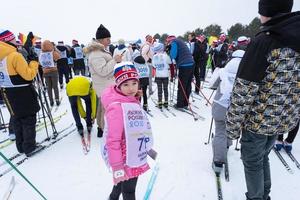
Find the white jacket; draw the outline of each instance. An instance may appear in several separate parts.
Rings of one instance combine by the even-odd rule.
[[[97,42],[94,41],[86,47],[85,51],[88,58],[89,69],[90,71],[93,84],[93,87],[96,91],[98,97],[100,97],[104,89],[110,85],[114,83],[114,78],[113,74],[114,70],[114,66],[116,65],[116,61],[113,58],[109,51],[105,50],[104,46],[101,44]]]
[[[228,62],[224,68],[216,68],[213,74],[209,83],[209,87],[213,88],[216,83],[217,83],[219,79],[221,81],[218,87],[218,89],[214,99],[214,102],[219,104],[222,106],[227,108],[229,106],[231,93],[232,93],[234,83],[238,69],[241,60],[245,52],[246,51],[240,50],[236,50],[232,55],[232,59]]]

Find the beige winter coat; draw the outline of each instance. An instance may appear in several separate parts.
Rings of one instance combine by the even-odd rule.
[[[111,54],[107,51],[105,49],[103,45],[97,42],[93,41],[92,43],[87,46],[84,50],[86,54],[88,59],[88,63],[92,79],[93,85],[98,97],[100,97],[102,93],[103,90],[110,85],[114,83],[114,79],[113,75],[114,67],[116,64],[115,60],[113,59]]]

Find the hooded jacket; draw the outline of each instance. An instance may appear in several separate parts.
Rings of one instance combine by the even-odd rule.
[[[101,95],[103,90],[110,85],[114,83],[114,76],[113,78],[114,67],[116,64],[116,62],[112,57],[109,51],[105,50],[104,45],[101,44],[97,42],[93,41],[92,43],[87,46],[84,50],[85,51],[88,58],[88,63],[91,76],[93,82],[93,86],[96,91],[97,96],[100,98]]]
[[[7,70],[12,83],[17,86],[18,85],[25,85],[21,87],[17,87],[3,88],[1,89],[3,93],[4,99],[10,112],[12,116],[18,117],[22,117],[35,114],[39,109],[36,92],[32,84],[32,81],[35,77],[38,71],[38,62],[32,61],[28,64],[22,54],[18,53],[16,47],[0,41],[0,61],[6,58],[7,64]]]
[[[56,62],[59,58],[60,60],[60,55],[58,51],[56,50],[55,49],[53,45],[49,40],[45,40],[42,44],[41,49],[43,53],[46,52],[52,52],[53,54],[53,60]],[[43,73],[47,74],[48,73],[52,72],[57,71],[57,68],[58,67],[54,66],[50,68],[43,68]]]
[[[149,165],[147,164],[134,168],[128,167],[130,166],[125,165],[126,161],[126,145],[124,129],[123,112],[122,108],[121,103],[132,103],[141,104],[136,97],[125,96],[116,90],[115,86],[111,86],[105,89],[101,97],[101,101],[105,109],[105,115],[108,128],[106,138],[106,144],[108,152],[108,159],[109,163],[113,170],[124,169],[129,179],[140,175],[145,172],[149,169]]]
[[[227,114],[226,129],[229,137],[233,139],[238,138],[242,131],[249,131],[253,133],[265,135],[274,135],[286,133],[294,128],[299,120],[300,108],[300,86],[299,82],[300,78],[300,37],[296,34],[300,32],[300,12],[293,12],[295,13],[283,14],[275,17],[263,25],[262,31],[258,33],[254,39],[248,46],[238,70],[237,77],[231,97],[231,102]]]

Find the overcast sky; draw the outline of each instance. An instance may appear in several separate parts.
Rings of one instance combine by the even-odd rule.
[[[192,30],[199,27],[204,28],[212,23],[216,23],[222,26],[224,32],[232,25],[238,22],[244,24],[248,24],[254,17],[258,16],[257,10],[258,0],[153,0],[55,0],[10,0],[2,5],[0,16],[0,28],[12,30],[16,35],[20,32],[27,34],[30,31],[44,39],[48,39],[55,42],[62,40],[66,43],[71,43],[71,39],[77,39],[81,43],[88,43],[93,38],[98,27],[102,23],[110,30],[112,37],[112,41],[116,41],[120,38],[127,40],[136,40],[139,38],[143,39],[145,35],[158,33],[160,34],[165,33],[177,35],[181,35],[187,31]],[[294,11],[300,10],[300,0],[294,0]]]

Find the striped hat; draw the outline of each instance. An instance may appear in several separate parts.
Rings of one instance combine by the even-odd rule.
[[[15,36],[11,31],[7,30],[0,29],[0,41],[4,42],[8,42],[13,40],[14,38],[15,40]]]
[[[118,88],[123,82],[124,82],[128,80],[133,79],[139,80],[137,71],[132,62],[122,62],[117,64],[116,64],[114,68],[114,72],[115,82]]]

